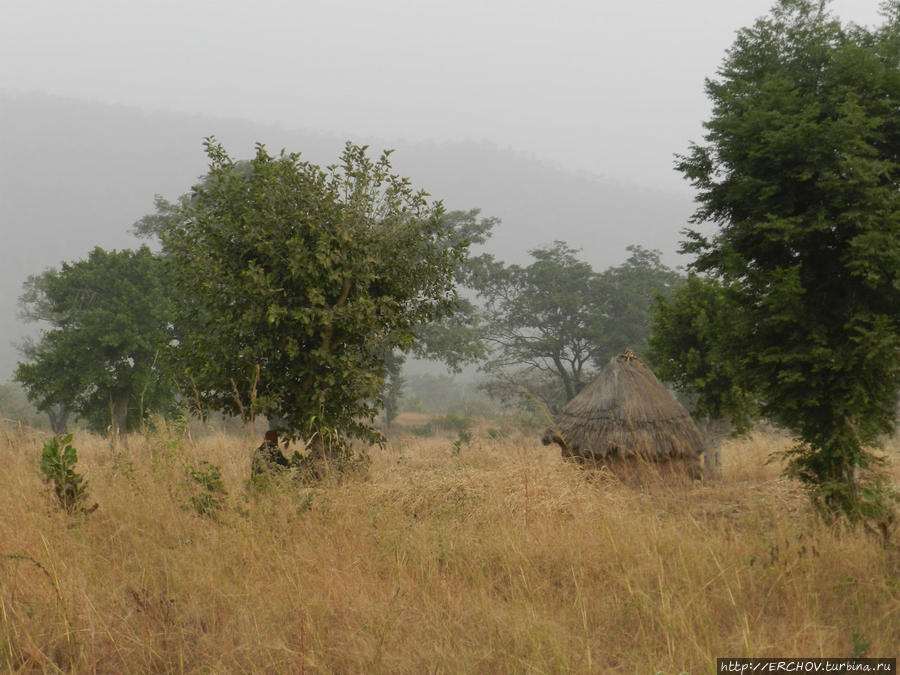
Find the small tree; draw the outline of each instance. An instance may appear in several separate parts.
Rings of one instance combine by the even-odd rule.
[[[814,502],[826,512],[888,520],[889,505],[876,474],[866,478],[858,472],[875,469],[879,463],[871,448],[894,428],[900,371],[900,120],[900,2],[884,3],[886,23],[875,31],[843,26],[826,13],[824,1],[781,0],[769,16],[740,31],[717,76],[705,87],[714,107],[703,145],[694,145],[678,166],[697,190],[699,206],[693,222],[711,221],[720,227],[711,239],[691,231],[684,250],[697,256],[693,266],[716,276],[735,291],[738,310],[733,317],[745,373],[761,396],[763,414],[795,432],[801,441],[790,454],[789,472],[809,486]]]
[[[204,145],[211,164],[207,178],[152,228],[161,233],[164,254],[179,286],[178,315],[179,339],[174,351],[184,392],[204,407],[247,418],[259,413],[279,420],[286,435],[311,439],[316,453],[338,453],[348,436],[379,441],[372,422],[379,407],[390,353],[410,350],[417,327],[453,313],[457,303],[454,275],[468,242],[450,242],[440,205],[428,202],[426,193],[413,190],[409,181],[392,173],[388,153],[374,163],[363,148],[348,144],[338,166],[326,169],[301,161],[298,154],[270,155],[261,144],[250,162],[236,162],[211,138]]]
[[[47,482],[52,483],[56,496],[61,507],[65,509],[67,513],[72,514],[77,512],[90,513],[97,509],[97,503],[90,507],[85,507],[84,503],[87,498],[87,483],[83,476],[74,471],[77,463],[77,451],[71,444],[73,436],[70,434],[65,436],[55,436],[49,441],[44,444],[40,464],[40,469]]]

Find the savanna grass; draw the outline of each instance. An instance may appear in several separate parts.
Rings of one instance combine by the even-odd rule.
[[[104,439],[76,433],[80,469],[90,481],[95,513],[68,515],[56,506],[37,468],[44,436],[27,432],[0,434],[0,667],[13,672],[473,672],[713,672],[716,656],[895,656],[900,639],[900,554],[861,531],[823,524],[794,484],[779,477],[780,467],[764,463],[769,453],[790,446],[791,440],[771,433],[725,444],[723,480],[705,485],[626,487],[607,474],[579,470],[534,438],[475,439],[456,453],[451,438],[400,438],[373,452],[369,476],[308,486],[281,479],[253,489],[246,486],[255,437],[213,435],[197,440],[134,436],[114,451]],[[203,461],[217,466],[228,494],[215,520],[202,517],[190,506],[191,486],[184,467]]]

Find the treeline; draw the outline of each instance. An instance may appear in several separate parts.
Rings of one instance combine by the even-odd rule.
[[[246,419],[262,414],[300,436],[316,434],[309,420],[353,436],[377,440],[374,418],[379,412],[390,426],[404,392],[403,363],[408,354],[440,361],[453,371],[476,365],[483,374],[483,392],[502,403],[530,407],[536,399],[553,412],[577,394],[611,356],[629,346],[643,351],[648,341],[654,295],[667,296],[685,277],[661,263],[659,252],[631,246],[625,263],[598,273],[562,241],[531,252],[531,265],[508,265],[487,254],[473,255],[471,246],[485,242],[499,221],[473,211],[445,213],[391,173],[387,156],[372,164],[362,149],[348,144],[342,195],[320,181],[326,172],[291,155],[271,158],[261,146],[254,161],[234,162],[211,140],[206,146],[214,161],[205,180],[175,204],[158,199],[156,211],[135,224],[134,233],[153,240],[154,246],[113,252],[97,248],[84,260],[69,262],[28,279],[21,301],[24,316],[45,326],[40,340],[26,344],[15,377],[58,434],[75,418],[96,432],[133,432],[152,414],[172,415],[188,406],[196,415],[216,411]],[[318,212],[298,220],[296,209],[303,200],[325,199],[336,213]],[[398,198],[398,187],[407,203],[384,204]],[[311,410],[303,428],[299,410]]]

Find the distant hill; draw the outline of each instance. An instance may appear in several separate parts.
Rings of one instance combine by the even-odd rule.
[[[195,116],[59,98],[45,95],[0,92],[0,328],[0,383],[9,377],[18,358],[12,344],[34,330],[17,319],[17,301],[24,278],[66,260],[82,258],[96,245],[111,248],[133,247],[140,243],[128,233],[134,221],[152,210],[154,193],[172,198],[186,191],[205,170],[202,138],[215,134],[233,156],[249,157],[257,140],[274,150],[298,151],[311,161],[325,165],[336,161],[346,139],[306,131],[225,118]],[[394,167],[451,209],[480,208],[484,215],[500,217],[503,222],[487,248],[505,261],[524,262],[529,249],[560,239],[582,249],[587,260],[600,269],[623,261],[626,246],[634,243],[662,250],[670,265],[679,262],[675,254],[679,233],[692,209],[689,193],[675,195],[655,191],[652,186],[639,186],[575,175],[513,150],[499,148],[486,142],[413,143],[356,137],[353,142],[395,149]]]

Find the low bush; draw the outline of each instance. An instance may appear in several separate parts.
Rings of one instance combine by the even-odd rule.
[[[70,434],[65,436],[55,436],[44,444],[40,464],[40,468],[45,480],[53,485],[55,494],[61,506],[70,514],[77,512],[89,513],[97,508],[97,503],[87,509],[84,504],[87,498],[87,481],[74,470],[77,463],[77,451],[71,444],[74,435]]]

